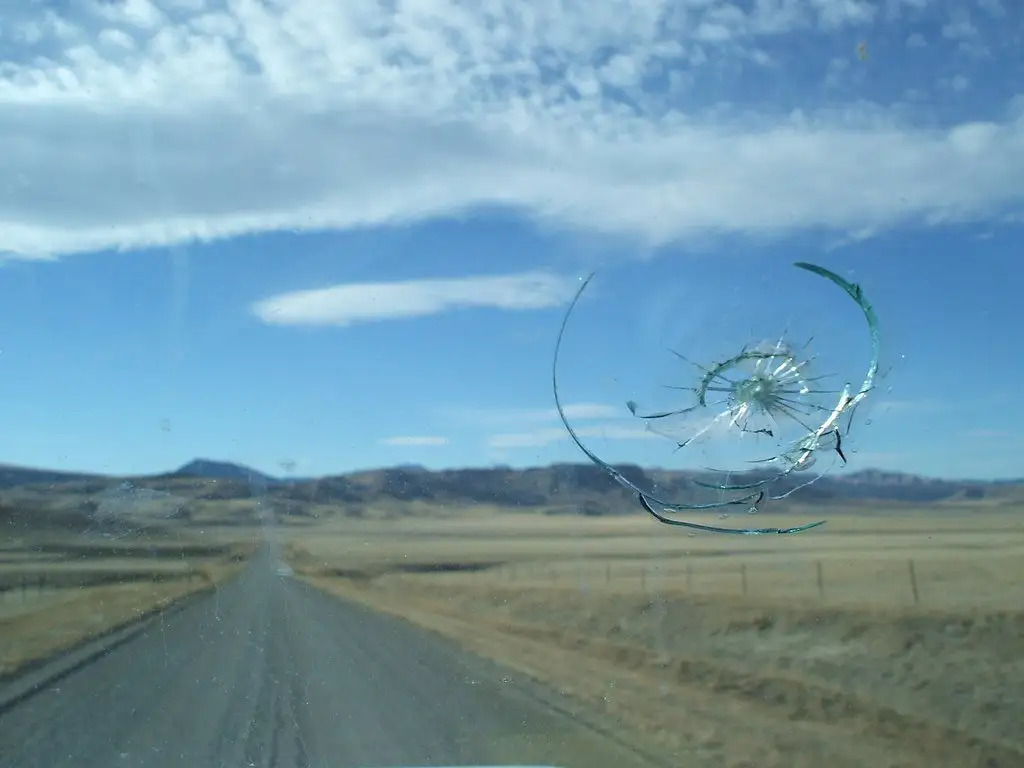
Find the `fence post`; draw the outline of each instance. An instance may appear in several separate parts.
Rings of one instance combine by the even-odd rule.
[[[818,595],[820,599],[824,599],[825,595],[825,590],[823,572],[823,565],[820,560],[816,562],[816,576]]]
[[[742,592],[743,596],[747,596],[748,594],[747,569],[745,563],[741,563],[740,567],[741,583]]]
[[[918,605],[920,601],[919,596],[918,582],[917,580],[915,566],[913,559],[908,559],[908,571],[914,605]]]

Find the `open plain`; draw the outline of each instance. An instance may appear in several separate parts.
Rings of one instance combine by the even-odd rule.
[[[676,768],[1024,766],[1024,589],[1024,508],[1017,485],[987,486],[980,500],[949,484],[925,490],[944,498],[918,502],[830,498],[825,504],[792,503],[780,515],[757,514],[758,524],[783,526],[827,517],[828,525],[796,536],[727,536],[666,527],[599,490],[586,490],[589,513],[573,513],[575,492],[535,506],[473,501],[515,486],[524,499],[536,498],[553,474],[496,472],[485,480],[391,470],[345,478],[263,486],[246,481],[166,476],[130,488],[105,478],[53,486],[14,485],[0,495],[6,534],[0,547],[0,688],[95,637],[164,611],[191,593],[208,595],[68,676],[0,715],[0,733],[39,732],[24,748],[21,765],[57,758],[39,723],[62,719],[64,755],[99,765],[111,754],[146,754],[172,746],[183,723],[193,723],[196,739],[179,747],[201,764],[216,765],[233,754],[231,736],[207,725],[215,721],[242,728],[233,712],[253,710],[244,752],[263,761],[282,737],[300,765],[307,748],[336,754],[338,765],[378,764],[387,757],[426,761],[558,756],[558,766],[594,765],[594,755]],[[370,739],[347,690],[370,692],[381,689],[376,708],[402,711],[404,737],[383,731]],[[126,714],[100,740],[91,714],[104,695]],[[467,694],[457,712],[422,706],[485,680],[488,695]],[[179,725],[155,728],[161,695],[180,703]],[[294,685],[329,678],[316,713]],[[699,521],[742,526],[752,518],[739,514]],[[335,712],[350,725],[332,732],[323,713]],[[479,729],[502,735],[508,755]],[[186,704],[197,700],[216,702],[208,712]],[[480,701],[495,709],[485,724]],[[892,487],[883,476],[871,493]]]
[[[287,559],[303,578],[327,591],[403,617],[555,687],[613,718],[624,733],[675,753],[684,765],[735,766],[1012,766],[1024,764],[1024,699],[1024,510],[1006,505],[995,511],[958,504],[941,507],[870,507],[829,510],[827,526],[799,536],[732,537],[671,530],[639,515],[594,519],[507,514],[439,520],[343,521],[282,533]],[[796,509],[766,525],[815,518],[814,509]]]

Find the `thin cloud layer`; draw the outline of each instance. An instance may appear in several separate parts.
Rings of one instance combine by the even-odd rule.
[[[534,409],[530,408],[505,408],[469,407],[461,406],[438,408],[438,416],[446,421],[454,421],[473,428],[498,429],[545,422],[556,423],[560,420],[557,410],[553,408]],[[623,416],[626,412],[625,405],[617,406],[599,403],[584,403],[565,403],[563,410],[570,421],[614,418]]]
[[[496,449],[539,447],[570,440],[567,432],[562,427],[552,427],[523,432],[494,434],[487,437],[486,443],[489,448]],[[590,437],[611,440],[643,440],[660,438],[656,434],[642,427],[628,427],[618,424],[610,423],[575,428],[575,432],[582,438]]]
[[[578,280],[539,272],[522,274],[451,279],[430,279],[384,283],[348,284],[313,290],[284,293],[258,302],[252,307],[253,313],[267,324],[341,326],[391,319],[419,317],[457,309],[485,307],[507,310],[527,310],[558,306],[571,296],[578,286]]]
[[[449,414],[480,427],[494,427],[537,423],[537,428],[512,432],[500,432],[486,436],[485,445],[492,449],[507,449],[540,447],[569,440],[568,433],[560,423],[557,409],[462,409]],[[636,425],[636,420],[625,416],[625,409],[598,403],[571,403],[563,405],[563,411],[580,437],[593,437],[609,440],[643,440],[659,437],[645,427]]]
[[[1004,4],[991,0],[951,4],[925,0],[817,0],[811,3],[709,3],[703,0],[614,0],[605,3],[442,0],[388,3],[377,0],[131,0],[115,3],[83,0],[40,12],[38,3],[6,11],[0,58],[0,247],[13,256],[41,257],[111,248],[131,248],[286,229],[307,230],[398,224],[501,205],[550,226],[626,235],[654,244],[717,231],[769,235],[809,227],[868,233],[902,224],[986,219],[1019,213],[1024,183],[1024,109],[1009,72],[1020,65],[1019,25],[1006,23]],[[869,40],[864,62],[853,41]]]
[[[441,436],[394,436],[379,440],[381,444],[394,447],[434,447],[448,445],[448,438]]]

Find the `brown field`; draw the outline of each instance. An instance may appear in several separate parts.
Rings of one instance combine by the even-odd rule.
[[[325,589],[399,615],[569,693],[613,723],[625,736],[670,751],[679,765],[783,767],[1024,766],[1024,582],[1024,509],[999,511],[939,506],[920,510],[829,511],[827,527],[793,537],[692,536],[642,517],[592,519],[505,514],[446,519],[339,521],[287,532],[289,560],[299,574]],[[815,519],[815,513],[798,513],[777,521],[759,514],[758,523],[773,524]]]
[[[128,537],[111,541],[51,532],[35,532],[18,541],[8,541],[0,550],[0,678],[12,675],[31,663],[47,659],[86,640],[162,610],[190,594],[204,590],[239,571],[254,547],[251,541],[242,540],[214,542],[154,540],[142,536]]]

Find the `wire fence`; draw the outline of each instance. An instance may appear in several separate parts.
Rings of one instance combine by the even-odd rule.
[[[159,583],[174,581],[185,581],[190,583],[204,578],[203,574],[196,570],[154,570],[122,573],[110,573],[93,571],[21,574],[5,574],[0,577],[0,604],[15,602],[23,603],[55,593],[87,587],[110,586],[144,582]]]
[[[1021,601],[1019,582],[1023,564],[1018,557],[1013,569],[998,561],[897,558],[862,560],[747,561],[731,558],[692,558],[651,563],[631,561],[536,563],[510,563],[491,571],[491,578],[506,586],[575,588],[592,591],[660,592],[665,591],[725,595],[747,598],[775,598],[896,605],[930,606],[1000,604],[1019,609]],[[452,575],[458,581],[482,576]]]

